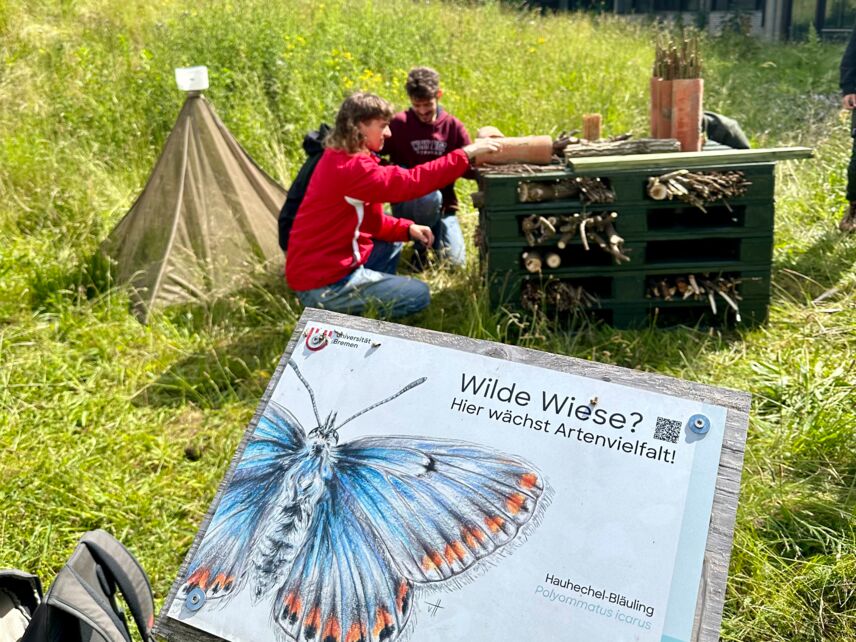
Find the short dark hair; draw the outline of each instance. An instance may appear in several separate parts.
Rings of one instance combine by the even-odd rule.
[[[346,98],[339,110],[334,127],[325,140],[325,147],[340,149],[352,154],[361,150],[363,139],[358,127],[359,123],[366,123],[374,119],[390,121],[394,113],[392,106],[385,100],[376,95],[365,92],[357,92]]]
[[[429,100],[437,97],[440,87],[440,76],[437,71],[429,67],[415,67],[409,72],[405,87],[409,97],[418,99]]]

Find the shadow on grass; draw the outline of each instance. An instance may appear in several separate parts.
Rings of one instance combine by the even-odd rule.
[[[830,229],[817,238],[811,246],[798,254],[787,255],[781,260],[774,262],[772,279],[777,290],[797,302],[812,300],[837,286],[843,275],[854,267],[853,240],[836,230]]]
[[[89,255],[80,257],[71,268],[54,262],[48,262],[34,267],[29,282],[29,303],[32,310],[56,310],[69,303],[78,304],[95,298],[107,292],[113,285],[110,269],[110,262],[104,255],[97,251]]]
[[[218,408],[235,401],[259,400],[263,393],[293,330],[301,308],[285,286],[281,276],[267,274],[258,278],[246,287],[210,302],[169,307],[163,314],[174,326],[203,338],[208,345],[175,364],[135,396],[135,404],[154,406],[177,406],[190,402],[202,408]]]
[[[763,534],[763,539],[770,543],[780,556],[790,559],[806,559],[833,551],[839,546],[841,533],[845,533],[852,528],[852,512],[856,504],[852,489],[842,485],[834,487],[820,480],[813,484],[810,479],[803,482],[798,493],[790,489],[776,500],[777,506],[772,506],[768,516],[757,521],[756,526]]]
[[[273,372],[289,335],[269,329],[262,329],[248,333],[237,340],[214,345],[193,354],[173,365],[154,382],[142,389],[134,398],[135,405],[152,406],[180,406],[189,402],[201,408],[219,408],[230,402],[257,400],[261,397]]]

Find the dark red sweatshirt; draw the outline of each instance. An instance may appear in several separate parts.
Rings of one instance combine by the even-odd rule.
[[[469,160],[465,152],[458,150],[409,170],[396,166],[381,166],[377,157],[368,153],[349,154],[341,150],[327,148],[318,162],[298,211],[290,234],[286,266],[286,279],[292,290],[301,291],[328,286],[337,282],[365,263],[372,249],[372,237],[386,241],[409,241],[408,230],[413,221],[391,217],[383,214],[382,203],[411,200],[432,192],[462,176],[469,169]]]
[[[464,126],[460,121],[438,107],[438,115],[433,123],[422,123],[412,109],[396,114],[390,124],[392,135],[385,143],[382,154],[388,154],[392,163],[408,168],[412,168],[470,144],[470,138]],[[452,213],[458,210],[458,203],[453,182],[442,187],[443,205],[444,211]]]

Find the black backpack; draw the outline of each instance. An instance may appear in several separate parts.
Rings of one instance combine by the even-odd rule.
[[[287,197],[278,217],[279,245],[283,251],[287,251],[287,247],[291,229],[299,207],[305,195],[311,177],[324,150],[323,141],[331,129],[326,123],[322,123],[318,130],[309,132],[303,139],[303,148],[307,155],[307,159],[301,167],[288,190]]]
[[[146,574],[131,553],[117,540],[102,529],[84,534],[66,565],[60,570],[46,595],[41,596],[41,586],[37,577],[20,572],[0,570],[0,599],[6,597],[4,618],[4,603],[0,601],[0,639],[24,642],[132,642],[124,612],[116,602],[117,589],[122,594],[143,640],[153,642],[154,604],[150,585]]]

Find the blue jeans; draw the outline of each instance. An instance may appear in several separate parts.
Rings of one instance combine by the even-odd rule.
[[[418,224],[427,226],[432,230],[435,239],[433,247],[439,257],[448,261],[455,266],[464,266],[466,262],[466,252],[464,239],[458,219],[454,214],[442,217],[442,195],[439,190],[430,193],[426,196],[405,202],[392,204],[392,214],[398,218],[407,218]],[[418,252],[424,255],[428,249],[420,243],[415,243]]]
[[[403,317],[425,309],[430,304],[430,292],[427,284],[419,280],[395,275],[403,243],[392,243],[375,240],[373,249],[366,263],[336,283],[316,289],[296,292],[297,297],[304,306],[313,307],[356,315],[363,314],[369,306],[374,306],[383,318]]]

